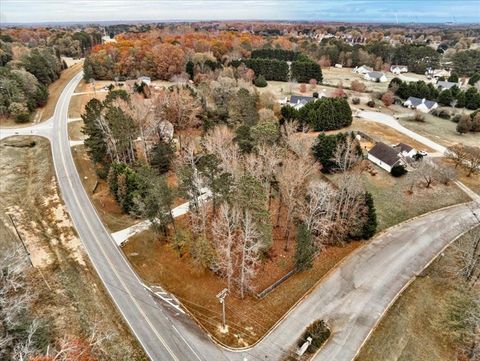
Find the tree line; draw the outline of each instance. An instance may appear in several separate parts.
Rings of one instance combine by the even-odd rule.
[[[26,122],[30,120],[30,117],[37,107],[44,106],[48,98],[48,85],[58,79],[63,66],[59,59],[52,48],[45,47],[29,49],[25,48],[25,54],[19,58],[15,58],[12,49],[12,44],[0,40],[0,115],[6,117],[12,117],[18,122]]]
[[[289,105],[282,107],[281,111],[283,119],[287,121],[296,120],[303,126],[307,126],[316,131],[325,131],[339,129],[349,126],[352,122],[352,112],[347,100],[339,97],[333,98],[324,97],[310,102],[306,104],[298,110]]]
[[[389,86],[389,90],[402,99],[407,99],[410,97],[424,98],[428,100],[437,101],[440,105],[450,106],[458,108],[465,108],[474,110],[480,108],[480,94],[476,88],[470,85],[467,90],[461,90],[457,85],[449,89],[439,90],[431,83],[425,83],[424,81],[410,82],[405,82],[398,78],[391,79]]]

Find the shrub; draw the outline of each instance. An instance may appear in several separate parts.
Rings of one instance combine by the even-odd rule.
[[[352,104],[356,105],[360,104],[360,99],[358,98],[353,98],[352,100]]]
[[[317,92],[313,92],[312,97],[317,98],[319,98],[319,93]]]
[[[394,102],[394,95],[391,91],[387,91],[382,95],[381,99],[385,106],[387,107],[393,104]]]
[[[366,85],[362,82],[358,80],[353,80],[350,85],[351,90],[359,92],[365,92],[366,90]]]
[[[457,123],[459,122],[461,118],[461,114],[458,114],[454,115],[451,119],[451,121],[455,122],[453,123]]]
[[[30,119],[30,115],[27,113],[20,113],[22,114],[18,114],[15,118],[15,121],[18,123],[25,123],[29,121]]]
[[[374,106],[375,108],[375,101],[371,100],[370,100],[365,104],[368,106],[373,108]]]
[[[425,116],[419,112],[416,112],[414,116],[410,118],[411,121],[420,122],[425,122]]]
[[[262,88],[267,86],[268,84],[264,76],[262,75],[260,75],[254,79],[254,85],[257,87]]]
[[[327,325],[325,321],[321,320],[318,320],[309,325],[298,342],[298,346],[301,347],[308,337],[312,337],[312,341],[310,345],[307,350],[308,353],[313,353],[317,351],[330,336],[331,332]]]
[[[305,93],[307,90],[306,84],[302,83],[301,85],[300,83],[299,89],[300,93]]]
[[[396,165],[392,167],[391,171],[391,175],[395,177],[400,177],[407,173],[407,171],[403,165]]]
[[[430,113],[433,115],[439,117],[443,119],[450,119],[451,115],[451,114],[448,110],[439,108],[441,109],[435,109]]]

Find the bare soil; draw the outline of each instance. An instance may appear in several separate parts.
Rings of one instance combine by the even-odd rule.
[[[11,216],[30,254],[33,265],[31,282],[41,301],[35,305],[35,312],[46,324],[48,332],[44,335],[46,342],[52,345],[66,336],[87,337],[94,327],[100,332],[111,333],[111,338],[100,344],[99,360],[147,360],[146,356],[122,320],[104,289],[86,255],[76,234],[64,205],[60,198],[54,173],[49,144],[45,139],[32,137],[15,137],[0,142],[0,196],[1,202],[0,221],[0,250],[15,244],[22,247],[7,214]],[[36,141],[34,146],[28,146],[31,141]]]

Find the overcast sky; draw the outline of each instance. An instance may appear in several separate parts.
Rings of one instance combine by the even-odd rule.
[[[0,0],[0,22],[5,23],[27,23],[73,21],[85,22],[91,21],[154,20],[162,21],[201,20],[306,20],[380,22],[424,22],[480,23],[480,0],[356,0],[234,0],[79,0]]]

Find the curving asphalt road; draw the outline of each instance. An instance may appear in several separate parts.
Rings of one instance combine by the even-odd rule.
[[[100,220],[83,187],[72,157],[67,129],[68,105],[75,88],[82,76],[81,72],[66,87],[59,98],[53,118],[41,128],[0,129],[0,138],[15,134],[42,135],[51,139],[53,159],[62,196],[78,233],[97,272],[120,312],[151,359],[160,361],[169,360],[183,361],[208,360],[282,360],[286,354],[285,350],[292,348],[308,324],[317,319],[323,318],[329,321],[333,331],[332,336],[315,359],[329,361],[351,361],[383,313],[401,290],[447,245],[466,228],[476,222],[468,206],[460,205],[430,213],[401,224],[376,237],[373,241],[355,252],[349,258],[330,273],[319,286],[315,289],[278,324],[276,328],[254,347],[247,350],[232,352],[219,347],[189,318],[163,303],[159,303],[143,285]],[[477,204],[476,211],[480,212]]]

